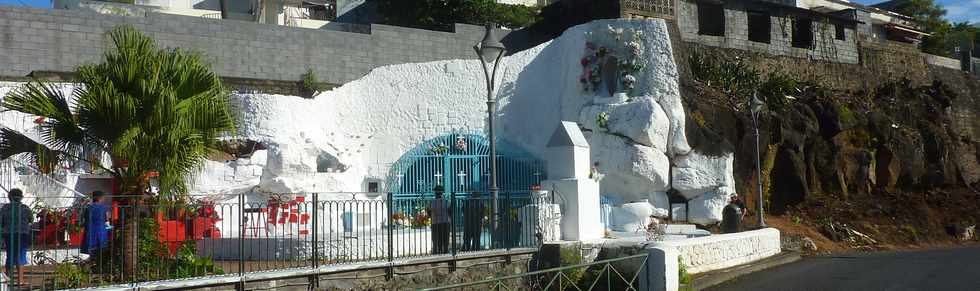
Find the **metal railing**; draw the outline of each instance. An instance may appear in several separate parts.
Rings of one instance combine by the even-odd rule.
[[[669,19],[674,19],[675,17],[674,11],[675,7],[674,0],[621,0],[620,4],[622,11],[622,16],[627,17],[639,16],[640,17],[649,17]]]
[[[230,202],[213,202],[213,196],[191,197],[181,201],[157,201],[153,198],[142,198],[138,204],[132,197],[114,197],[97,204],[79,200],[70,207],[36,208],[27,213],[0,213],[11,216],[8,221],[16,221],[20,215],[29,215],[31,234],[11,234],[4,225],[4,242],[15,248],[4,248],[4,259],[13,252],[15,260],[24,255],[22,278],[11,272],[4,283],[26,288],[46,290],[91,287],[224,275],[242,275],[255,272],[303,268],[316,269],[323,266],[381,262],[391,263],[398,259],[432,256],[444,256],[452,259],[463,253],[539,246],[536,207],[527,207],[540,202],[538,198],[512,193],[501,198],[501,218],[497,228],[488,224],[490,201],[487,194],[449,193],[442,200],[426,194],[414,199],[395,199],[390,195],[369,199],[366,193],[256,194],[233,196]]]
[[[641,277],[646,275],[648,254],[641,254],[618,258],[598,261],[536,271],[473,282],[423,289],[428,291],[443,290],[495,290],[634,290],[639,290]]]

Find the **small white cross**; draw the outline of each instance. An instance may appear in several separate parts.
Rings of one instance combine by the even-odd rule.
[[[462,186],[465,182],[465,177],[467,176],[465,172],[461,170],[457,175],[458,178],[459,176],[459,185]]]
[[[443,175],[442,176],[441,172],[437,172],[434,176],[436,179],[437,185],[441,185],[442,179],[441,179]]]

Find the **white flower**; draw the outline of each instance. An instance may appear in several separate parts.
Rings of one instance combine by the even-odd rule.
[[[641,55],[642,51],[642,46],[639,42],[635,41],[627,42],[627,46],[635,57]]]
[[[635,86],[632,85],[636,82],[636,78],[633,75],[629,74],[628,74],[623,77],[623,83],[626,88],[631,89]]]

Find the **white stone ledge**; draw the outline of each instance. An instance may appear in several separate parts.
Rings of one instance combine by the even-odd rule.
[[[730,234],[725,234],[671,241],[659,242],[652,245],[652,247],[676,249],[681,262],[685,264],[688,272],[694,274],[731,267],[752,262],[772,256],[781,252],[780,243],[780,232],[774,228],[763,229]]]

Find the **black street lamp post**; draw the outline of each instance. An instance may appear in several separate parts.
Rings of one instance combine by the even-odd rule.
[[[494,29],[492,24],[487,24],[483,40],[478,44],[473,47],[482,65],[486,80],[487,96],[488,130],[488,136],[490,140],[490,181],[489,190],[491,194],[493,215],[491,217],[493,227],[496,229],[498,220],[499,211],[498,198],[496,156],[496,141],[494,133],[494,126],[496,103],[494,94],[495,86],[495,77],[499,63],[506,51],[505,47],[495,36]]]
[[[759,115],[765,103],[757,97],[757,93],[753,93],[752,97],[748,103],[748,108],[751,114],[754,130],[756,153],[757,185],[758,198],[757,203],[757,208],[758,224],[760,228],[765,227],[763,211],[763,194],[761,170],[760,145],[759,136],[759,125],[758,123]]]

